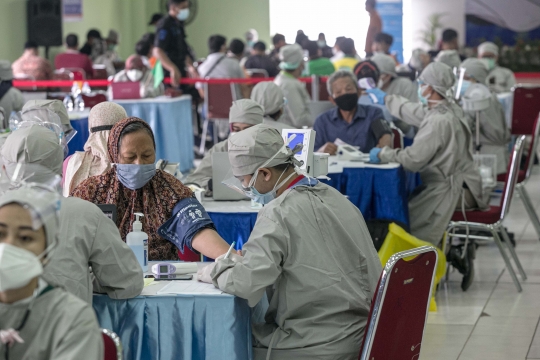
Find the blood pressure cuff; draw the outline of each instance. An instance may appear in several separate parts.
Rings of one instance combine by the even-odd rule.
[[[158,234],[162,237],[171,242],[183,253],[185,245],[192,250],[192,239],[198,232],[204,229],[211,229],[216,230],[213,222],[206,211],[196,198],[186,198],[179,201],[173,209],[173,216],[162,225],[158,230]]]

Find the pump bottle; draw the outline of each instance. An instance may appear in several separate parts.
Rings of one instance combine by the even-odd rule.
[[[136,219],[133,223],[132,232],[128,233],[126,239],[127,245],[131,248],[135,255],[144,273],[148,271],[148,235],[142,231],[142,224],[139,218],[145,216],[141,213],[134,213]]]

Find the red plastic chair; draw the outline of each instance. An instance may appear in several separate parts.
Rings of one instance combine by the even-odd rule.
[[[436,249],[431,246],[425,246],[398,253],[391,256],[382,272],[372,303],[359,358],[361,360],[383,359],[402,360],[417,360],[420,354],[425,325],[428,313],[438,256]],[[414,257],[411,261],[405,261],[405,258]]]
[[[490,206],[489,210],[485,211],[476,210],[472,211],[466,211],[464,216],[462,211],[456,211],[453,216],[447,230],[449,235],[448,237],[466,238],[468,235],[460,234],[455,234],[453,230],[465,230],[468,228],[472,230],[489,231],[493,236],[488,238],[481,236],[469,235],[470,239],[494,240],[498,247],[511,277],[519,292],[523,291],[499,236],[497,232],[501,232],[505,243],[524,281],[527,277],[512,245],[509,237],[502,223],[508,213],[511,203],[514,190],[516,186],[519,169],[519,164],[523,151],[524,135],[521,135],[516,141],[508,169],[504,188],[499,206]]]
[[[229,112],[233,102],[236,100],[236,88],[234,83],[226,84],[214,84],[204,83],[204,92],[205,96],[204,101],[204,105],[207,111],[206,118],[203,124],[203,129],[201,137],[200,153],[204,154],[206,138],[208,131],[209,122],[212,121],[214,125],[214,144],[218,143],[218,136],[216,122],[219,121],[229,121]]]
[[[104,346],[104,360],[123,360],[123,348],[120,339],[117,334],[110,330],[106,329],[101,329]]]
[[[250,78],[268,78],[269,76],[268,72],[264,69],[246,69],[246,73],[248,74]]]
[[[81,81],[86,79],[86,72],[81,68],[64,68],[64,69],[72,72],[73,74],[73,80],[77,81]]]
[[[82,97],[85,104],[85,107],[90,108],[91,108],[100,103],[107,101],[107,97],[105,94],[101,93],[97,93],[93,94],[82,94]]]
[[[393,138],[393,148],[396,149],[403,149],[404,147],[404,136],[401,130],[396,128],[392,128]]]
[[[327,88],[326,81],[320,77],[316,75],[311,75],[312,80],[311,83],[306,83],[306,87],[309,94],[313,102],[320,101],[329,101],[329,96]]]
[[[513,88],[513,97],[512,124],[511,133],[514,135],[533,135],[534,123],[540,112],[540,87],[533,87],[521,85],[518,85]]]

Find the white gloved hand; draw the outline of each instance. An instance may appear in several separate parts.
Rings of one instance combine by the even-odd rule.
[[[210,263],[210,264],[198,270],[197,275],[197,277],[198,281],[212,284],[213,282],[210,274],[214,268],[216,264],[217,263]]]
[[[242,262],[243,258],[243,257],[237,254],[231,252],[229,255],[229,257],[227,258],[236,263],[238,262]],[[216,258],[216,261],[222,260],[225,256],[227,254],[223,254]]]

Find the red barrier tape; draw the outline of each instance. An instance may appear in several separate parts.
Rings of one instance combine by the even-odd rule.
[[[87,82],[90,87],[103,87],[107,86],[112,82],[102,79],[104,80],[86,80],[82,81],[62,80],[42,80],[38,81],[22,80],[13,80],[14,87],[23,88],[35,87],[39,88],[60,87],[70,87],[77,82]],[[194,84],[198,83],[221,84],[241,83],[248,84],[253,84],[261,82],[271,81],[275,78],[258,78],[246,79],[242,78],[220,79],[202,79],[184,78],[179,82],[182,84]],[[311,83],[313,78],[309,77],[307,78],[299,78],[299,80],[306,83]],[[163,81],[167,84],[170,84],[170,78],[167,78]],[[323,77],[322,80],[326,81],[327,77]]]
[[[536,72],[524,72],[522,73],[515,73],[515,75],[516,79],[520,79],[535,78],[540,78],[540,73]]]

